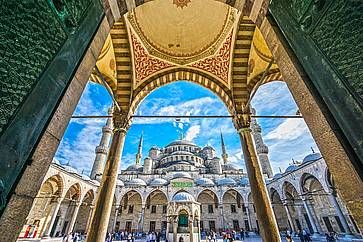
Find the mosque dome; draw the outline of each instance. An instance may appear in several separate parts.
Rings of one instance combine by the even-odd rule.
[[[231,178],[226,177],[224,178],[217,179],[216,183],[217,183],[218,186],[235,186],[237,184],[236,181]]]
[[[193,202],[195,201],[194,197],[190,194],[186,192],[180,192],[176,194],[175,194],[172,199],[172,202]]]
[[[308,155],[303,159],[303,163],[305,163],[318,160],[322,158],[322,155],[319,153],[312,153]]]
[[[244,177],[239,180],[241,181],[239,181],[241,186],[248,186],[249,184],[249,179],[246,177]]]
[[[280,173],[276,173],[273,177],[273,179],[278,179],[282,177],[282,174]]]
[[[187,178],[191,179],[192,178],[190,174],[186,172],[177,172],[173,174],[172,179],[181,178]]]
[[[196,146],[195,144],[189,141],[185,140],[178,140],[174,141],[168,144],[166,147],[178,145],[185,145]]]
[[[168,184],[168,181],[162,178],[156,178],[152,180],[149,184],[151,187],[155,187],[164,186]]]
[[[203,150],[209,150],[207,149],[214,150],[215,150],[212,146],[208,145],[204,147]]]
[[[292,164],[290,165],[286,168],[285,173],[291,172],[296,170],[297,168],[298,170],[298,166],[296,164]]]
[[[207,178],[199,178],[195,180],[195,183],[198,185],[196,186],[208,187],[215,186],[215,184],[211,179]]]
[[[138,164],[132,164],[134,165],[130,165],[126,170],[127,171],[139,171],[143,168],[142,165]]]
[[[139,178],[135,178],[135,179],[130,180],[126,182],[126,185],[131,186],[147,186],[146,182],[143,180]]]
[[[63,166],[63,167],[65,170],[66,171],[70,173],[77,173],[77,170],[74,168],[70,166],[66,165]]]
[[[176,151],[171,154],[173,155],[193,155],[193,153],[186,151]]]
[[[119,186],[125,186],[124,182],[123,181],[118,179],[116,182],[116,185]]]
[[[89,176],[82,174],[81,177],[84,181],[90,181],[91,180]]]

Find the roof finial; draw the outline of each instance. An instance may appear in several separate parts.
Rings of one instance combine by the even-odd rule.
[[[279,168],[279,172],[282,173],[281,167],[277,167]]]
[[[296,164],[296,163],[293,157],[292,159],[292,164]]]
[[[136,165],[140,165],[140,161],[142,157],[142,151],[143,135],[143,131],[142,131],[139,142],[138,147],[138,151],[136,155],[136,159],[135,163]]]
[[[222,152],[222,158],[224,162],[224,164],[227,164],[228,162],[228,156],[225,145],[223,135],[221,129],[220,131],[221,144]]]
[[[313,153],[315,153],[314,149],[312,148],[314,147],[310,147]]]

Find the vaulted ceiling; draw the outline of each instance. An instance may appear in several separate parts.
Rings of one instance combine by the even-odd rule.
[[[133,112],[145,96],[158,87],[177,80],[185,80],[197,83],[216,93],[224,102],[231,113],[241,112],[257,82],[259,82],[263,73],[273,58],[260,32],[254,23],[247,17],[242,15],[240,11],[224,3],[212,0],[192,0],[188,1],[154,0],[145,3],[125,14],[121,20],[115,23],[98,59],[97,65],[112,91],[116,100],[124,111]],[[277,65],[273,63],[263,81],[281,79]],[[97,75],[92,75],[92,80],[101,82]]]

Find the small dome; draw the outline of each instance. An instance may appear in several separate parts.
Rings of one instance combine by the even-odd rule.
[[[187,178],[191,179],[192,178],[190,174],[186,172],[177,172],[172,175],[172,179],[181,178]]]
[[[159,150],[161,149],[156,146],[153,146],[149,149],[152,150]]]
[[[100,185],[100,182],[96,180],[91,180],[91,182],[98,186]]]
[[[243,186],[248,186],[249,185],[249,181],[248,177],[244,177],[240,179],[240,185]]]
[[[298,166],[294,164],[289,165],[286,169],[285,172],[286,173],[291,172],[296,170],[297,168],[298,170]]]
[[[65,170],[66,171],[70,173],[77,173],[77,170],[74,168],[70,166],[66,165],[63,166],[63,167]]]
[[[134,165],[130,165],[126,170],[127,171],[140,171],[143,167],[141,165],[137,164],[132,164]]]
[[[176,194],[175,194],[172,199],[172,202],[193,202],[195,201],[194,197],[190,194],[186,192],[180,192]]]
[[[208,146],[206,146],[201,150],[215,150],[212,146],[206,145]]]
[[[152,180],[149,184],[150,186],[155,187],[166,186],[168,183],[168,181],[162,178],[156,178]]]
[[[231,178],[226,177],[224,178],[217,179],[216,183],[217,183],[218,186],[234,186],[236,185],[236,181]]]
[[[145,181],[141,179],[137,178],[135,178],[135,179],[127,181],[126,184],[126,185],[131,186],[145,186],[147,185]]]
[[[119,186],[125,186],[124,182],[123,181],[118,179],[116,182],[116,185]]]
[[[308,155],[303,159],[303,163],[314,161],[321,159],[322,157],[320,153],[312,153]]]
[[[83,174],[82,173],[81,178],[86,181],[90,181],[91,180],[89,176]]]
[[[278,179],[282,177],[282,174],[280,173],[276,173],[273,177],[273,179]]]
[[[215,186],[214,182],[211,179],[207,178],[199,178],[195,180],[195,183],[198,185],[196,186],[208,187]]]

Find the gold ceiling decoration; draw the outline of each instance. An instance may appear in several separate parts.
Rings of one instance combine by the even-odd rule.
[[[177,64],[184,65],[214,55],[230,32],[239,16],[236,10],[225,4],[216,1],[194,0],[189,2],[180,0],[177,2],[189,4],[183,8],[175,7],[174,3],[170,1],[153,1],[138,7],[127,14],[128,23],[138,36],[150,55]],[[156,16],[155,12],[159,13]]]
[[[191,0],[173,0],[173,4],[174,4],[178,7],[182,8],[187,6],[189,2],[190,4]]]

